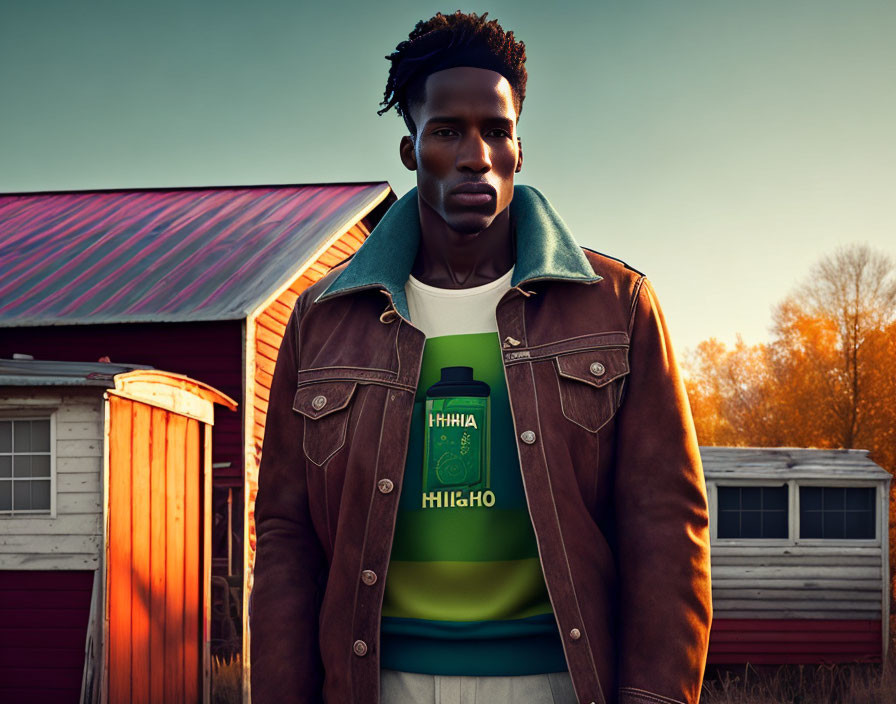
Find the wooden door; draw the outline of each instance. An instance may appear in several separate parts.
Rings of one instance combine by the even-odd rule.
[[[110,423],[108,497],[107,608],[108,620],[108,702],[156,702],[194,704],[202,698],[202,547],[203,541],[200,421],[161,408],[110,394]]]

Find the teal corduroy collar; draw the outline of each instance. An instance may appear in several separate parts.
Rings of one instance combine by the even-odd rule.
[[[404,287],[416,257],[420,236],[417,188],[413,189],[392,205],[341,273],[315,301],[320,301],[358,290],[377,287],[388,291],[399,314],[406,318],[410,318]],[[600,280],[559,215],[541,193],[533,187],[516,185],[510,207],[516,230],[517,259],[511,285],[516,286],[529,281],[545,279],[571,280],[592,283]]]

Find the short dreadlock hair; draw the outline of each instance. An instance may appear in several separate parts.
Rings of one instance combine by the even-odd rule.
[[[381,108],[377,113],[381,115],[394,106],[412,134],[416,134],[416,128],[410,115],[409,106],[423,102],[425,81],[431,73],[458,66],[469,66],[496,71],[505,77],[511,86],[517,118],[521,111],[527,84],[525,44],[515,39],[512,31],[505,32],[496,20],[486,21],[487,14],[463,13],[459,10],[449,15],[437,14],[428,20],[419,21],[407,39],[399,43],[393,53],[385,57],[391,64]]]

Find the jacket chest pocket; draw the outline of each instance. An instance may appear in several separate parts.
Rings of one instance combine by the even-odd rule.
[[[345,445],[348,420],[351,408],[351,400],[356,390],[357,381],[340,380],[310,383],[299,387],[295,393],[293,409],[305,417],[303,443],[303,451],[307,458],[317,466],[322,466]]]
[[[628,346],[581,351],[557,356],[554,361],[556,367],[562,413],[570,421],[590,432],[596,432],[612,418],[619,407],[625,378],[629,372],[628,357]]]

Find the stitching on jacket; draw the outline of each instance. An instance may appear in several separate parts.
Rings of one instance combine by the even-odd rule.
[[[572,593],[573,601],[579,623],[584,624],[578,597],[572,575],[565,543],[562,539],[562,533],[552,481],[547,470],[548,464],[543,441],[539,445],[539,451],[542,459],[545,477],[550,497],[555,528],[561,537],[560,542],[569,588]],[[583,629],[584,641],[583,645],[587,648],[592,672],[598,691],[598,698],[601,702],[605,701],[593,656],[587,629]],[[539,410],[538,393],[533,364],[528,365],[535,403],[535,420],[540,435],[544,437]],[[567,654],[566,639],[561,631],[561,640],[565,655]],[[523,324],[525,332],[525,318],[523,314]],[[539,557],[541,558],[539,546]]]
[[[628,334],[631,339],[634,322],[634,318],[643,283],[647,277],[642,275],[636,282],[633,292],[630,311],[630,316],[628,326]]]
[[[629,686],[623,686],[619,688],[619,693],[628,693],[632,696],[643,699],[654,704],[686,704],[680,700],[671,698],[651,692],[647,690]]]

